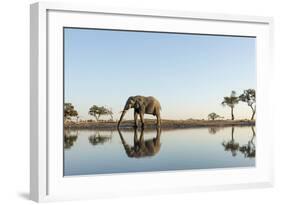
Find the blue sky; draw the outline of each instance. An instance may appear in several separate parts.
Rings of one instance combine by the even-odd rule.
[[[182,34],[122,31],[87,29],[65,28],[64,35],[65,48],[64,52],[65,64],[65,102],[71,102],[83,119],[91,118],[88,114],[89,107],[94,104],[107,106],[113,109],[115,119],[119,118],[122,109],[128,97],[136,95],[153,96],[160,101],[162,108],[162,118],[178,119],[199,118],[206,118],[211,111],[230,119],[230,108],[220,106],[224,96],[229,96],[233,89],[239,94],[245,89],[256,88],[256,38],[240,37]],[[241,103],[233,110],[237,118],[249,118],[251,113],[250,108],[245,104]],[[132,112],[125,115],[126,119],[132,119]],[[145,118],[152,118],[146,114]]]

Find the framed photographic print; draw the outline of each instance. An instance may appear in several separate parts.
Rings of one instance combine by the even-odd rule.
[[[92,5],[49,3],[31,4],[31,149],[30,153],[31,169],[30,198],[36,201],[64,200],[158,193],[167,193],[221,189],[259,187],[271,186],[273,182],[272,148],[273,143],[271,98],[272,56],[272,28],[273,20],[269,17],[260,17],[196,13],[180,11],[164,11],[112,8],[98,8]]]

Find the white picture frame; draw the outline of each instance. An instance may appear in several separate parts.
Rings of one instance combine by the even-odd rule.
[[[176,11],[166,11],[114,8],[99,8],[93,5],[62,3],[40,3],[31,4],[30,15],[30,67],[31,71],[30,96],[30,114],[31,118],[30,137],[30,198],[36,202],[57,200],[88,199],[107,197],[164,193],[177,193],[181,192],[259,187],[268,187],[273,185],[273,132],[270,123],[273,119],[273,112],[269,99],[274,94],[270,92],[272,72],[273,19],[269,17],[248,16]],[[73,177],[63,177],[62,170],[62,130],[61,116],[62,110],[63,81],[62,68],[62,29],[66,26],[134,30],[162,31],[230,35],[256,36],[258,41],[257,52],[257,95],[262,97],[257,97],[257,132],[258,138],[257,162],[255,168],[196,170],[139,173]],[[147,186],[146,180],[155,182]]]

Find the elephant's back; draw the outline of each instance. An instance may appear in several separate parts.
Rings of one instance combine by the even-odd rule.
[[[155,105],[159,105],[161,108],[160,103],[155,97],[151,96],[150,96],[148,97],[147,97],[149,102],[153,102]]]

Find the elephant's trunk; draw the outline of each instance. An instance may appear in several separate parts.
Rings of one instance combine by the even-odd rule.
[[[122,120],[126,112],[126,110],[123,110],[118,123],[118,127],[119,127]]]

